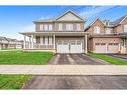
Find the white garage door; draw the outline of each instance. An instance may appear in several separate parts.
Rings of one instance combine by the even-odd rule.
[[[82,53],[83,52],[82,47],[82,42],[80,41],[59,41],[61,42],[57,42],[57,53]]]
[[[95,53],[106,53],[106,44],[104,43],[96,43],[95,46]]]
[[[110,43],[108,44],[108,48],[107,52],[110,53],[118,53],[119,49],[119,44],[117,43]]]
[[[82,53],[82,43],[79,41],[72,41],[74,42],[70,42],[70,53]]]
[[[60,41],[62,42],[58,42],[57,45],[57,53],[69,53],[69,43],[68,42]]]

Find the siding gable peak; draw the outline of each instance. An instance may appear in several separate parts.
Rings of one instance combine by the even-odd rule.
[[[69,10],[69,11],[66,12],[62,15],[55,19],[58,21],[84,21],[84,19],[79,16],[75,13]]]

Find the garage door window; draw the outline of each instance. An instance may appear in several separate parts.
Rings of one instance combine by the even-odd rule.
[[[109,45],[118,45],[118,43],[109,43]]]
[[[71,42],[71,45],[75,45],[75,43],[73,42]]]
[[[59,42],[56,44],[61,45],[63,44]]]
[[[95,45],[105,45],[105,43],[95,43]]]

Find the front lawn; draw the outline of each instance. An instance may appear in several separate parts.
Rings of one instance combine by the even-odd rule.
[[[52,53],[46,52],[30,52],[16,51],[1,51],[0,54],[0,64],[7,64],[7,65],[11,64],[20,65],[18,64],[23,65],[32,65],[45,64],[50,60],[53,55]]]
[[[24,84],[25,83],[32,77],[29,75],[0,75],[0,89],[20,89]]]
[[[127,65],[127,61],[121,60],[117,58],[115,58],[101,54],[92,53],[88,53],[88,55],[92,57],[101,59],[107,62],[117,65]]]

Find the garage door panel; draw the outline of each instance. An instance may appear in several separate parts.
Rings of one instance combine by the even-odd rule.
[[[95,52],[98,53],[106,53],[106,44],[104,43],[96,43],[95,46]]]
[[[108,51],[107,49],[108,53],[118,53],[119,48],[119,44],[117,43],[109,43],[108,46]]]
[[[69,43],[65,42],[58,42],[57,45],[57,53],[68,53],[69,51]]]
[[[76,42],[72,42],[70,45],[70,53],[82,53],[82,43],[78,41]]]

